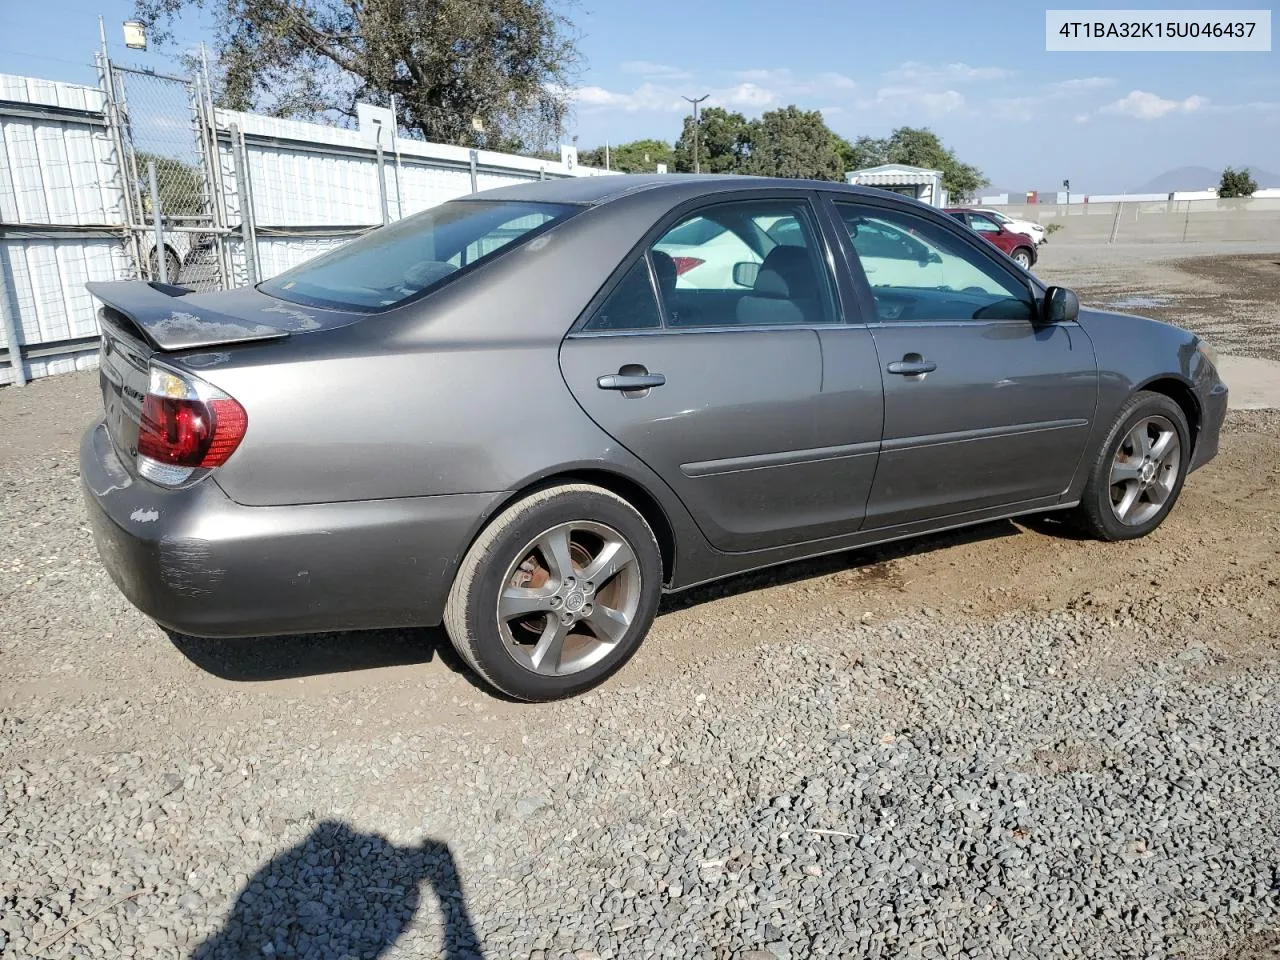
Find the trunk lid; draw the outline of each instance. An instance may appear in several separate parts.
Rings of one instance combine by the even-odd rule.
[[[278,302],[251,289],[220,294],[196,294],[187,288],[137,281],[87,282],[86,289],[105,305],[99,312],[101,334],[100,377],[106,429],[131,471],[137,450],[142,405],[150,384],[150,363],[153,358],[195,349],[276,340],[290,336],[291,331],[319,327],[293,309],[279,310]],[[261,315],[263,319],[245,319]]]
[[[283,338],[290,335],[288,314],[282,313],[271,323],[230,314],[209,303],[214,297],[189,296],[195,292],[186,288],[141,281],[88,282],[85,287],[111,310],[124,316],[137,332],[159,350],[165,352]]]

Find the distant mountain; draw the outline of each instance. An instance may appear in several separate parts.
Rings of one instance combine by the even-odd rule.
[[[1187,166],[1164,172],[1145,183],[1129,190],[1128,193],[1168,193],[1178,191],[1194,191],[1215,188],[1221,179],[1222,170],[1201,166]],[[1248,169],[1260,188],[1280,185],[1280,174],[1272,173],[1254,165],[1248,165]],[[1244,165],[1235,165],[1237,170]]]

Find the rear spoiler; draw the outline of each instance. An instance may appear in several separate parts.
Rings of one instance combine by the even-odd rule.
[[[288,330],[249,321],[182,300],[193,291],[189,288],[144,281],[95,281],[86,283],[86,289],[95,297],[133,322],[155,347],[163,351],[176,351],[204,347],[286,338],[289,334]]]

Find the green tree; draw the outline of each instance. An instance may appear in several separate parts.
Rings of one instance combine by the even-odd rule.
[[[742,173],[745,159],[750,125],[742,113],[728,111],[718,106],[700,111],[698,144],[699,164],[703,173]],[[683,130],[673,147],[674,171],[679,172],[693,172],[694,121],[691,114],[684,118]]]
[[[828,180],[844,180],[843,163],[836,136],[826,125],[820,111],[805,111],[791,105],[764,114],[749,126],[749,157],[745,165],[745,172],[766,176]]]
[[[658,163],[666,163],[671,170],[673,163],[674,154],[672,145],[664,141],[655,139],[643,139],[609,147],[608,156],[609,169],[629,173],[653,173]],[[604,147],[598,147],[579,153],[579,160],[582,165],[604,168],[606,164],[606,151]]]
[[[978,168],[960,161],[953,152],[945,146],[934,132],[926,128],[899,127],[887,138],[860,137],[852,144],[851,169],[861,169],[888,163],[901,164],[939,170],[943,173],[942,183],[952,202],[959,202],[970,197],[989,182]]]
[[[264,110],[277,116],[310,117],[334,113],[354,119],[356,102],[388,103],[394,95],[401,125],[431,141],[495,149],[536,149],[558,141],[568,110],[571,80],[579,59],[571,27],[552,0],[144,0],[135,0],[137,17],[152,26],[153,39],[160,45],[172,39],[170,27],[199,12],[211,14],[215,28],[219,99],[226,108]]]
[[[1219,198],[1238,198],[1251,197],[1258,188],[1257,183],[1251,176],[1247,167],[1238,171],[1228,166],[1223,172],[1218,192]]]
[[[157,185],[163,217],[199,215],[206,212],[204,198],[205,185],[203,176],[198,168],[173,158],[138,150],[136,157],[138,179],[144,212],[150,217],[152,209],[148,170],[148,162],[155,161],[157,177]]]

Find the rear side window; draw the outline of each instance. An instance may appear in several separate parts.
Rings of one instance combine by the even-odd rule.
[[[651,246],[649,253],[667,328],[707,328],[831,324],[836,314],[820,244],[806,200],[780,199],[729,201],[703,209],[672,227]]]
[[[593,331],[622,331],[659,328],[661,320],[651,281],[646,258],[640,257],[587,322],[585,329]]]
[[[333,251],[309,261],[260,284],[258,289],[271,296],[301,304],[342,309],[377,310],[396,306],[444,284],[460,272],[481,263],[567,219],[580,208],[571,205],[500,201],[452,201],[376,230]]]

